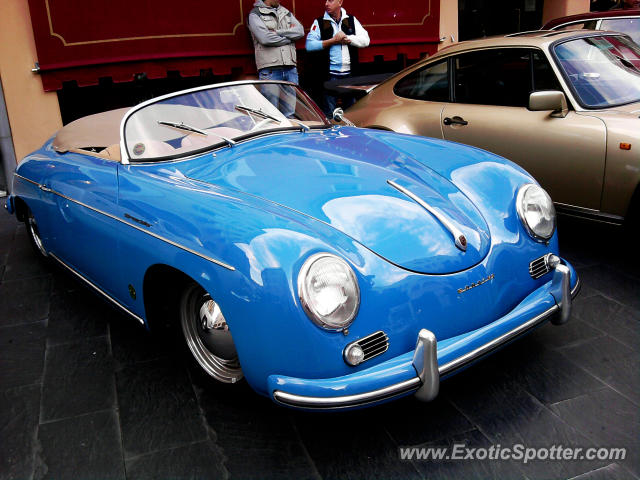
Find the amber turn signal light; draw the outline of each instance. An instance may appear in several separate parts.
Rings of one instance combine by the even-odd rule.
[[[620,149],[625,150],[629,150],[631,149],[631,145],[632,144],[628,143],[621,142],[619,146],[620,146]]]

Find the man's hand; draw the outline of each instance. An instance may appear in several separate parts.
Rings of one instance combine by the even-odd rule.
[[[350,40],[347,36],[343,31],[338,31],[334,37],[332,39],[334,44],[349,44]]]

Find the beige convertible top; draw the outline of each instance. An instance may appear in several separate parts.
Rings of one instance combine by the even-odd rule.
[[[120,124],[125,114],[131,108],[122,108],[83,117],[68,124],[58,131],[53,141],[53,148],[60,153],[71,151],[78,151],[82,153],[119,161],[120,157],[119,145],[120,137]]]

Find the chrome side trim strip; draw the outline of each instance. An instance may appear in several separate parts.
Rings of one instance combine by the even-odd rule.
[[[55,260],[62,266],[95,290],[97,292],[116,306],[137,320],[143,325],[145,324],[144,319],[132,312],[89,280],[79,273],[74,269],[68,265],[55,255],[49,252],[49,256]]]
[[[558,214],[602,223],[614,225],[621,225],[624,221],[624,217],[617,215],[605,213],[598,210],[575,206],[573,205],[554,202]]]
[[[273,392],[274,400],[285,405],[299,408],[327,410],[361,406],[378,401],[392,398],[401,394],[408,393],[419,389],[422,385],[421,377],[417,377],[376,390],[359,394],[334,397],[317,397],[292,394],[277,390]],[[438,372],[440,377],[445,374],[449,374],[482,356],[489,353],[505,343],[524,333],[545,320],[559,309],[558,305],[553,306],[517,328],[458,358],[439,367]],[[571,292],[571,297],[574,298],[580,290],[581,285],[578,277],[576,285]]]
[[[466,238],[462,232],[444,215],[436,210],[420,198],[405,188],[391,180],[387,180],[387,183],[394,188],[410,198],[426,210],[438,220],[453,236],[456,247],[465,252],[467,248],[467,243]]]
[[[14,176],[33,184],[41,188],[42,186],[38,183],[14,172]]]
[[[117,221],[137,230],[183,250],[229,270],[236,271],[235,267],[200,253],[188,247],[179,244],[173,241],[163,237],[141,227],[128,222],[118,217],[95,208],[42,185],[18,175],[20,177],[38,186],[42,190],[46,192],[51,193],[95,212]]]

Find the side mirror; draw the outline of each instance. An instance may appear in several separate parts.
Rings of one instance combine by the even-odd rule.
[[[568,112],[568,107],[566,98],[563,92],[555,90],[548,91],[540,91],[531,93],[529,99],[529,104],[528,109],[532,111],[552,111],[551,116],[563,118],[567,116]]]
[[[344,113],[343,109],[339,108],[335,108],[332,114],[334,120],[341,123],[344,117]]]
[[[344,112],[342,108],[337,108],[333,110],[332,116],[334,121],[339,122],[344,122],[346,125],[353,126],[355,125],[351,122],[345,117],[344,116]]]

